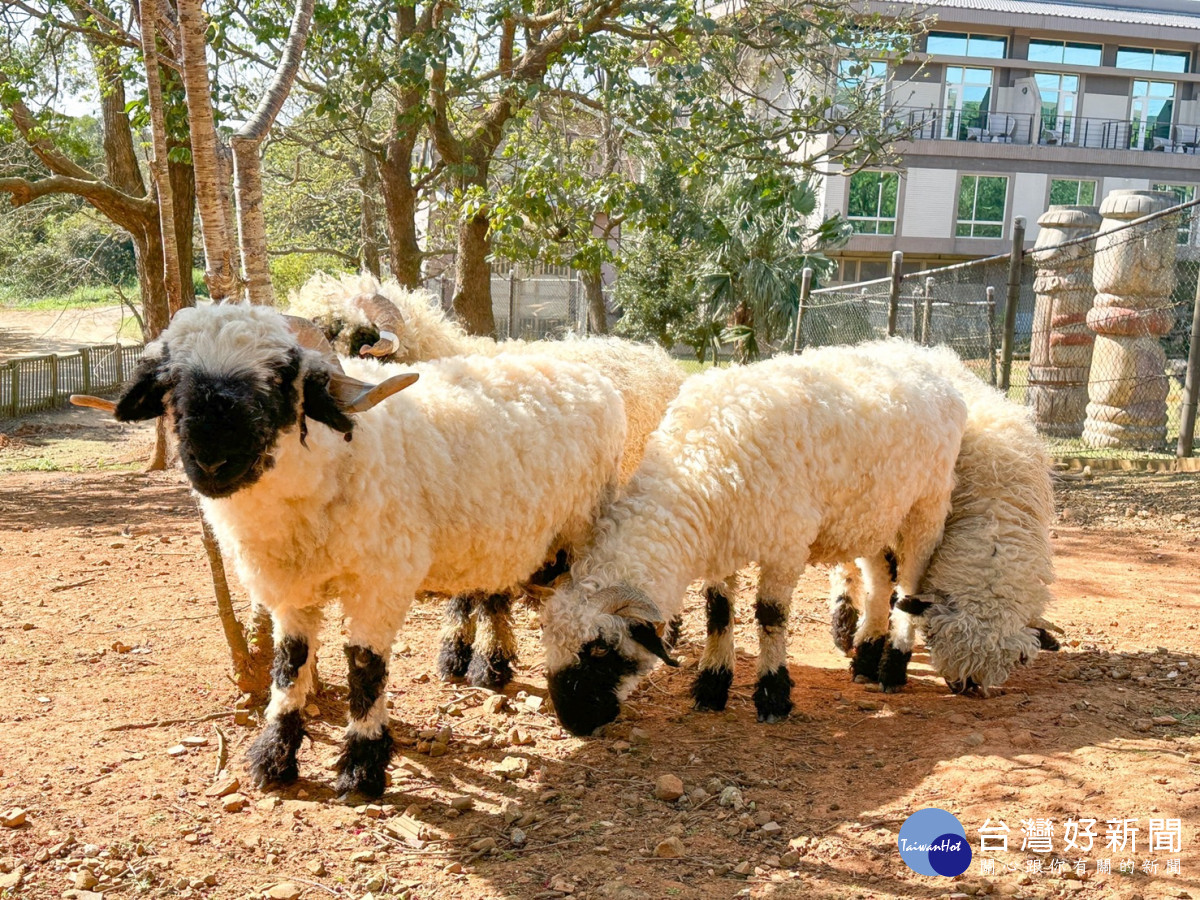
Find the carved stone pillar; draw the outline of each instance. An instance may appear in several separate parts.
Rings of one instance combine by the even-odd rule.
[[[1169,387],[1165,369],[1165,354],[1159,339],[1171,330],[1175,317],[1170,298],[1176,282],[1177,216],[1164,217],[1136,227],[1117,230],[1129,221],[1170,207],[1178,202],[1172,193],[1119,189],[1108,194],[1099,208],[1103,219],[1096,242],[1093,281],[1096,292],[1094,304],[1087,316],[1087,324],[1096,334],[1089,384],[1089,398],[1083,441],[1091,447],[1163,450],[1166,442],[1166,399]]]
[[[1053,437],[1076,438],[1083,432],[1088,394],[1088,377],[1095,335],[1086,325],[1086,317],[1093,300],[1092,274],[1093,244],[1089,242],[1058,248],[1059,244],[1094,233],[1100,225],[1101,217],[1096,207],[1054,205],[1038,219],[1040,229],[1032,255],[1037,267],[1034,284],[1036,299],[1031,347],[1029,383],[1029,400],[1034,409],[1038,431]]]

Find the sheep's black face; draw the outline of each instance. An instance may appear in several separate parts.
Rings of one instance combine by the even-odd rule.
[[[212,498],[227,497],[255,483],[273,464],[271,453],[280,433],[298,422],[298,408],[295,382],[298,370],[296,360],[282,366],[277,376],[264,383],[257,377],[233,375],[212,375],[200,372],[185,376],[172,394],[175,427],[179,438],[181,461],[191,484],[200,494]]]
[[[574,734],[580,736],[589,735],[598,728],[616,719],[620,711],[620,693],[623,683],[628,679],[639,674],[643,667],[639,661],[623,656],[613,644],[603,638],[595,638],[580,649],[578,662],[548,675],[548,687],[555,711],[562,725]]]

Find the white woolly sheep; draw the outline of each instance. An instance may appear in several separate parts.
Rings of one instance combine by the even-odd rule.
[[[792,592],[807,563],[834,563],[861,557],[869,560],[866,611],[859,638],[887,634],[890,586],[884,552],[888,546],[899,550],[901,585],[915,589],[945,521],[966,410],[961,396],[937,369],[940,352],[894,342],[849,348],[828,348],[694,377],[686,383],[648,443],[644,462],[625,490],[599,517],[592,540],[573,566],[570,585],[552,596],[543,614],[547,678],[559,720],[574,733],[585,734],[613,719],[638,678],[667,655],[656,629],[679,612],[687,584],[699,577],[705,581],[709,635],[692,694],[699,708],[720,709],[726,704],[734,663],[730,602],[733,572],[753,560],[761,566],[756,607],[760,646],[755,703],[759,721],[776,721],[791,712],[791,680],[786,663],[787,620]]]
[[[471,336],[445,315],[433,296],[424,290],[409,290],[392,281],[381,283],[370,274],[333,276],[319,272],[289,297],[290,312],[316,322],[340,353],[369,355],[390,362],[411,363],[465,354],[538,354],[589,364],[611,380],[625,402],[626,440],[621,466],[621,482],[627,481],[640,463],[647,438],[661,420],[669,402],[675,397],[686,373],[658,346],[611,338],[566,339],[559,341],[496,341],[488,337]],[[517,651],[511,616],[512,594],[477,594],[454,596],[447,603],[437,663],[439,675],[447,680],[465,677],[470,684],[499,690],[511,679]],[[566,570],[568,560],[562,554],[534,574],[532,590],[545,587]]]
[[[338,371],[336,360],[301,345],[281,315],[270,309],[230,304],[180,311],[158,341],[150,345],[114,412],[123,421],[170,414],[183,466],[216,536],[254,602],[272,611],[277,643],[268,723],[249,753],[252,775],[262,783],[286,783],[297,778],[296,754],[304,734],[300,711],[314,682],[315,648],[324,605],[337,597],[348,620],[349,724],[338,767],[338,790],[379,796],[392,747],[384,688],[392,643],[417,592],[505,592],[529,576],[560,545],[583,540],[601,500],[615,488],[624,432],[622,402],[608,381],[587,366],[541,357],[462,357],[417,365],[411,375],[373,361],[347,362],[348,374],[372,381],[392,375],[376,392]],[[417,380],[420,386],[364,412],[386,392]]]
[[[956,482],[944,533],[915,595],[900,601],[900,608],[918,614],[912,622],[925,639],[932,666],[954,692],[975,691],[986,695],[989,689],[1004,682],[1015,665],[1029,662],[1040,648],[1058,649],[1042,620],[1054,575],[1049,535],[1054,507],[1049,461],[1028,409],[1014,404],[967,370],[958,360],[946,359],[944,371],[963,395],[969,412],[955,469]],[[833,571],[832,609],[835,641],[848,652],[848,630],[853,627],[857,606],[863,602],[858,573],[850,566]]]

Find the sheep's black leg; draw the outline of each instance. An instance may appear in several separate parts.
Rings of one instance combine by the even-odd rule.
[[[447,601],[444,610],[444,624],[441,636],[441,642],[437,659],[437,671],[440,678],[447,681],[461,678],[466,675],[471,661],[473,644],[475,639],[476,629],[474,614],[475,597],[471,595],[457,595]]]
[[[831,606],[831,630],[834,643],[843,653],[848,655],[853,651],[854,635],[858,625],[859,616],[857,611],[848,595],[842,594],[835,598]]]
[[[315,681],[316,634],[319,630],[321,615],[320,610],[303,610],[292,613],[286,622],[276,621],[275,652],[272,670],[271,700],[267,710],[267,724],[247,753],[251,777],[260,787],[293,783],[298,777],[297,753],[306,733],[300,711]]]
[[[759,722],[777,722],[787,717],[792,709],[791,693],[792,681],[787,666],[787,642],[788,630],[787,621],[790,608],[790,595],[779,598],[764,596],[760,591],[755,607],[755,616],[759,626],[759,647],[758,678],[754,694],[754,700]]]
[[[673,649],[677,644],[680,638],[682,623],[682,615],[676,615],[669,623],[664,639],[665,646],[669,649]]]
[[[511,613],[512,596],[508,594],[491,594],[478,603],[478,622],[476,642],[467,673],[467,680],[471,685],[500,690],[511,680],[517,655]]]
[[[1038,638],[1040,649],[1054,652],[1061,650],[1061,645],[1057,638],[1047,630],[1039,627],[1034,629]]]
[[[878,680],[888,634],[891,608],[890,599],[893,589],[890,561],[881,552],[878,556],[862,558],[860,565],[862,579],[863,613],[860,618],[854,640],[854,655],[850,670],[856,682],[874,682]]]
[[[734,655],[732,605],[725,585],[709,585],[705,590],[706,606],[706,643],[692,691],[696,709],[717,711],[725,709],[733,675]]]
[[[878,681],[883,692],[888,693],[898,692],[908,681],[907,671],[912,655],[914,640],[914,626],[910,615],[901,609],[893,608],[890,616],[889,633],[881,657],[878,674]]]
[[[386,702],[387,662],[385,655],[369,647],[352,643],[345,646],[348,670],[349,704],[350,721],[347,730],[343,751],[337,762],[337,789],[342,796],[355,793],[374,798],[383,794],[386,783],[386,768],[393,750],[393,740],[387,725],[388,717]]]

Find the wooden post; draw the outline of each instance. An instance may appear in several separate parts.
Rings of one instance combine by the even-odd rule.
[[[11,413],[14,418],[18,414],[20,382],[19,377],[19,366],[16,360],[9,363],[11,370]]]
[[[891,258],[891,277],[887,321],[887,337],[892,337],[896,335],[897,318],[902,280],[902,271],[903,253],[899,251],[894,251]]]
[[[509,312],[508,333],[509,340],[516,338],[515,314],[516,308],[516,262],[510,263],[508,308]],[[585,321],[585,332],[586,330],[586,319]]]
[[[920,309],[921,295],[914,293],[912,300],[912,312],[911,339],[916,343],[919,339]]]
[[[124,371],[122,347],[118,342],[115,346],[116,356],[116,364],[115,369],[117,377],[117,385],[122,385],[124,382]]]
[[[1183,458],[1192,456],[1197,412],[1197,403],[1200,392],[1200,281],[1198,281],[1195,295],[1189,353],[1181,411],[1180,432],[1177,447],[1177,456]]]
[[[58,389],[59,379],[58,354],[52,354],[48,357],[50,372],[49,386],[50,402],[50,407],[53,408],[58,405]]]
[[[995,290],[994,286],[987,286],[986,290],[987,302],[988,344],[989,376],[989,383],[993,386],[997,385],[996,354],[995,315],[996,311]]]
[[[1026,224],[1024,217],[1016,217],[1013,223],[1011,248],[1008,269],[1008,280],[1001,349],[1001,368],[998,388],[1007,394],[1010,382],[1017,309],[1020,295],[1023,249]]]
[[[934,278],[930,276],[925,279],[924,290],[924,300],[920,340],[923,345],[928,346],[931,340],[931,326],[933,299],[933,292]]]
[[[87,394],[91,394],[91,372],[90,347],[82,347],[79,351],[81,361],[82,383],[82,393]]]
[[[793,353],[799,353],[802,348],[802,323],[806,307],[810,298],[813,275],[813,268],[805,267],[802,272],[801,290],[798,305],[793,346]]]

